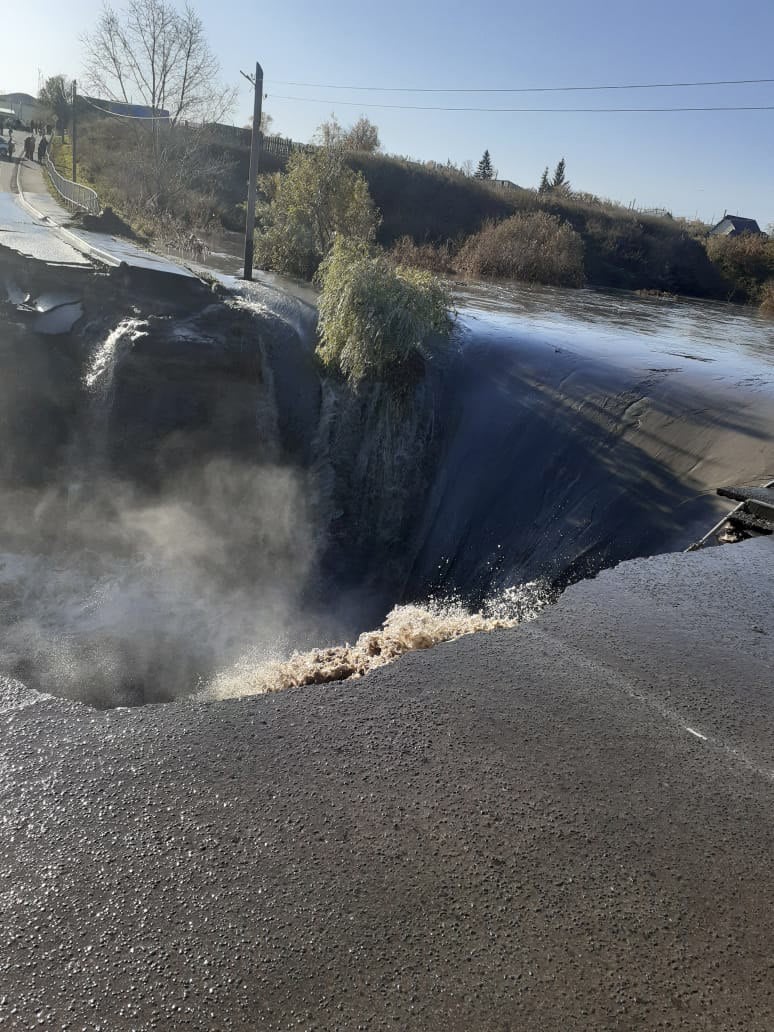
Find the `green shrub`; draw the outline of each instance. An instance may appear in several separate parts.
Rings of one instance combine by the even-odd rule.
[[[734,237],[715,236],[708,239],[706,245],[709,257],[719,270],[728,285],[728,300],[741,301],[758,301],[761,295],[763,284],[774,275],[774,242],[762,234],[743,233]]]
[[[339,236],[319,269],[316,279],[322,290],[319,299],[319,336],[318,355],[329,370],[341,373],[354,382],[366,379],[400,381],[411,377],[412,373],[430,354],[430,339],[448,337],[451,329],[450,296],[446,288],[428,272],[395,265],[385,253],[370,246],[366,242]]]
[[[258,219],[261,228],[256,237],[256,255],[258,262],[268,268],[304,278],[311,279],[338,235],[366,241],[372,241],[379,224],[379,218],[370,196],[365,178],[349,169],[339,148],[323,148],[315,151],[294,153],[289,160],[286,174],[277,173],[263,178],[262,187],[268,199],[259,212]]]
[[[581,286],[584,280],[583,243],[579,234],[566,222],[545,212],[516,215],[499,223],[489,223],[478,233],[468,239],[458,255],[457,266],[462,273],[478,278],[498,278],[573,287]]]

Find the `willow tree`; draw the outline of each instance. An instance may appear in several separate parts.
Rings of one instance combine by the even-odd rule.
[[[92,32],[81,37],[85,53],[85,85],[97,108],[104,101],[145,108],[141,114],[122,113],[134,139],[138,167],[148,191],[146,202],[151,207],[163,207],[164,197],[206,173],[207,165],[202,145],[202,126],[220,120],[232,105],[235,93],[219,82],[219,64],[210,47],[202,21],[187,3],[180,11],[167,0],[129,0],[120,12],[105,3]]]

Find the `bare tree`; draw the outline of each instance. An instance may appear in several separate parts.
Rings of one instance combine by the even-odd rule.
[[[319,125],[316,130],[312,138],[312,142],[317,145],[328,148],[342,146],[345,135],[345,131],[339,122],[334,113],[331,113],[330,118]]]
[[[129,0],[121,15],[105,3],[93,33],[82,37],[86,53],[86,84],[103,98],[118,102],[146,106],[154,113],[168,112],[168,125],[173,127],[183,120],[218,121],[233,103],[233,91],[225,89],[218,83],[219,65],[209,46],[202,21],[187,3],[180,13],[166,0]]]
[[[144,176],[144,207],[163,209],[171,194],[185,188],[193,178],[202,179],[213,159],[205,147],[206,134],[202,132],[203,124],[220,121],[234,102],[235,91],[219,84],[219,63],[210,48],[202,22],[188,3],[179,11],[167,0],[129,0],[120,14],[106,3],[92,33],[81,38],[85,52],[85,85],[99,100],[142,106],[148,113],[126,118],[135,144],[134,162],[139,174]]]

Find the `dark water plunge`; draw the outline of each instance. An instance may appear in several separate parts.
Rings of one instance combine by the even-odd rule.
[[[293,651],[343,642],[377,626],[396,603],[422,603],[394,611],[386,633],[364,637],[358,648],[318,653],[312,665],[326,677],[362,672],[371,660],[469,629],[507,624],[540,605],[546,594],[526,582],[564,582],[628,557],[686,546],[716,515],[715,486],[771,475],[774,420],[774,325],[728,308],[578,292],[484,288],[460,294],[457,340],[409,398],[396,398],[380,385],[356,390],[321,379],[312,354],[314,312],[304,299],[261,284],[229,299],[203,290],[159,303],[158,286],[74,273],[54,296],[43,273],[5,269],[0,298],[0,426],[3,505],[0,527],[0,670],[44,691],[106,706],[161,701],[207,689],[228,695],[304,680],[305,657],[296,657],[294,670],[275,665]]]

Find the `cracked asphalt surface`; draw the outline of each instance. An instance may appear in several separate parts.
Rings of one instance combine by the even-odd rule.
[[[76,266],[89,266],[89,261],[80,252],[54,235],[49,228],[34,218],[18,201],[17,188],[17,178],[21,164],[32,168],[32,162],[14,160],[0,160],[0,245],[15,251],[22,255],[53,265]],[[23,147],[23,135],[16,134],[17,148]]]
[[[201,1030],[251,1029],[603,1030],[611,1029],[770,1030],[774,1025],[771,946],[774,932],[773,562],[774,538],[633,562],[573,587],[534,623],[413,654],[361,681],[224,703],[197,703],[97,712],[4,682],[0,690],[0,933],[0,1025],[6,1029]]]
[[[16,157],[12,161],[0,160],[0,245],[51,266],[71,266],[88,267],[94,264],[125,265],[136,269],[194,280],[196,276],[186,267],[108,233],[90,232],[71,224],[70,213],[53,198],[49,192],[43,170],[37,162]],[[23,189],[27,203],[48,221],[37,218],[20,202],[19,188]],[[23,133],[17,139],[17,149],[23,146]]]

